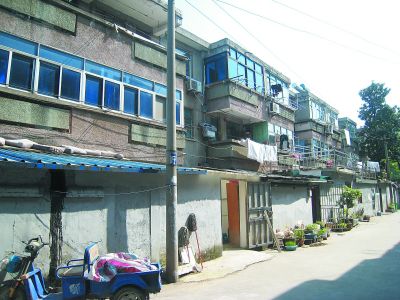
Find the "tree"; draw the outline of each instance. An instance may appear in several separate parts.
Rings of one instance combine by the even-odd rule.
[[[338,203],[339,206],[344,209],[346,205],[345,214],[346,219],[348,219],[348,217],[349,209],[354,207],[356,200],[357,200],[362,197],[362,193],[361,190],[357,189],[349,188],[351,187],[344,186],[344,188]]]
[[[400,162],[400,109],[396,106],[392,107],[387,104],[385,99],[391,90],[384,86],[384,84],[372,82],[370,86],[360,91],[359,94],[363,102],[363,103],[359,110],[359,118],[365,122],[363,127],[359,130],[360,150],[360,156],[367,156],[373,161],[381,162],[385,157],[384,143],[387,142],[388,151],[388,155],[390,159]]]

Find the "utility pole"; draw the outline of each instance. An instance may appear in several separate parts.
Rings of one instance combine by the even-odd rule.
[[[388,153],[387,142],[387,138],[385,138],[384,141],[385,160],[386,162],[385,167],[386,169],[387,179],[390,180],[390,176],[389,161]]]
[[[176,74],[175,69],[175,5],[174,0],[168,0],[168,26],[167,63],[167,136],[166,159],[166,171],[168,188],[166,194],[166,278],[168,282],[173,283],[178,280],[178,238],[176,226],[177,196],[177,172],[176,133],[176,101],[175,97],[176,83],[175,78]]]

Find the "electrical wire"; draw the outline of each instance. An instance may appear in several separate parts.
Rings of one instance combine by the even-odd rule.
[[[379,60],[386,61],[384,62],[399,64],[399,61],[392,61],[382,57],[371,54],[357,48],[351,47],[349,46],[323,36],[303,29],[299,29],[295,27],[286,24],[278,21],[259,14],[248,10],[230,3],[226,2],[222,0],[211,0],[214,2],[219,2],[232,7],[236,9],[246,13],[257,17],[286,28],[295,31],[315,37],[319,39],[324,40],[341,47],[345,49],[348,49],[370,57]],[[236,21],[236,18],[231,17]]]
[[[355,37],[369,44],[380,48],[398,55],[400,55],[400,53],[392,49],[377,43],[366,38],[358,34],[348,30],[344,28],[334,24],[326,21],[320,18],[314,16],[308,13],[303,11],[276,0],[270,0],[273,2],[277,4],[287,8],[316,21],[329,26],[347,34],[353,37]]]
[[[102,194],[92,194],[76,193],[70,192],[56,191],[52,191],[52,193],[61,194],[65,195],[67,197],[68,195],[78,197],[76,196],[89,197],[87,198],[94,197],[99,197],[99,195],[104,196],[115,196],[128,195],[144,193],[162,189],[165,189],[171,186],[172,185],[163,185],[165,186],[161,186],[154,188],[152,188],[144,190],[129,192],[118,193]]]

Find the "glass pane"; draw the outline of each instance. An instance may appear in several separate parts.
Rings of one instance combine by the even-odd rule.
[[[165,123],[166,119],[166,98],[160,96],[156,96],[155,107],[155,114],[154,119]]]
[[[228,60],[228,69],[229,79],[237,79],[238,73],[238,63],[234,60],[230,58]]]
[[[238,52],[237,53],[237,59],[240,63],[244,64],[246,63],[245,58],[245,57],[242,53]]]
[[[87,60],[85,64],[85,70],[92,73],[105,77],[116,80],[121,81],[122,75],[121,71],[96,63],[91,61]]]
[[[61,97],[68,99],[73,100],[79,101],[80,95],[80,88],[81,74],[78,72],[73,71],[65,68],[63,68],[62,73],[61,93]]]
[[[210,62],[206,64],[206,84],[208,84],[212,83],[216,81],[216,66],[215,62]]]
[[[124,93],[124,112],[127,113],[135,115],[137,115],[138,111],[138,91],[139,90],[126,87],[125,86]]]
[[[254,89],[255,87],[255,72],[249,69],[247,69],[247,83],[248,87]]]
[[[236,53],[237,53],[235,49],[231,48],[230,47],[230,51],[229,54],[230,52],[230,57],[233,57],[231,58],[236,59]]]
[[[90,76],[86,76],[86,84],[85,103],[87,104],[101,107],[102,105],[102,79],[95,77]]]
[[[40,47],[39,56],[53,61],[79,69],[83,70],[83,66],[84,62],[83,58],[78,57],[67,53],[50,48],[41,45]]]
[[[13,87],[28,90],[32,90],[32,77],[34,65],[34,60],[31,58],[19,55],[20,54],[13,54],[12,58],[10,76],[10,81],[9,83],[11,87]]]
[[[176,99],[178,100],[182,100],[182,92],[180,90],[176,90]]]
[[[105,90],[104,103],[104,107],[106,107],[115,110],[119,110],[120,104],[119,106],[120,100],[120,88],[119,84],[110,82],[109,81],[105,81]]]
[[[2,50],[0,50],[0,84],[6,84],[8,65],[9,55],[8,51]]]
[[[164,85],[157,83],[155,83],[154,86],[154,91],[158,94],[160,94],[164,96],[165,98],[167,95],[167,87]]]
[[[246,84],[246,70],[245,66],[244,66],[240,64],[238,64],[238,78],[242,84]]]
[[[181,124],[181,111],[180,106],[181,108],[181,102],[176,102],[176,124],[179,125]]]
[[[133,75],[125,73],[124,72],[124,76],[123,81],[134,86],[153,91],[154,87],[153,86],[153,82],[149,80]]]
[[[15,36],[2,32],[0,32],[0,45],[1,45],[27,53],[34,55],[37,55],[38,45],[35,43]]]
[[[264,89],[264,86],[263,75],[258,73],[255,73],[255,82],[256,88],[258,92],[262,93]]]
[[[255,71],[262,74],[263,73],[262,70],[262,66],[256,63],[255,64]]]
[[[146,93],[148,92],[141,91],[140,94],[140,116],[142,116],[148,118],[153,118],[153,95],[150,93]]]
[[[254,61],[250,60],[252,59],[246,58],[246,65],[252,69],[254,70]]]
[[[59,87],[59,83],[60,67],[55,65],[53,65],[48,63],[40,62],[39,80],[38,85],[38,92],[42,94],[53,96],[58,96]]]
[[[193,113],[191,109],[185,108],[184,109],[184,122],[186,131],[186,135],[185,133],[186,138],[193,138],[193,119],[192,115]]]

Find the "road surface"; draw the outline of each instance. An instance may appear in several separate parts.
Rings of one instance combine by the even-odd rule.
[[[225,300],[248,299],[276,299],[280,300],[293,299],[319,300],[338,299],[400,299],[400,212],[372,218],[370,222],[361,224],[351,231],[343,234],[334,234],[324,246],[317,247],[301,248],[294,252],[284,252],[275,255],[274,259],[253,265],[242,271],[227,276],[223,278],[193,283],[180,283],[165,285],[160,293],[150,298],[160,300],[202,299]]]

